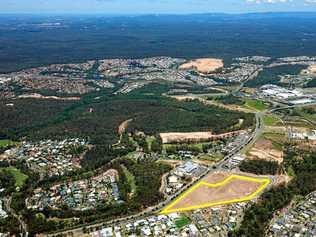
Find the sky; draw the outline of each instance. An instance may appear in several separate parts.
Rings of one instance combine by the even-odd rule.
[[[312,11],[316,12],[316,0],[0,0],[0,13],[82,13],[93,14],[97,13],[106,14],[156,14],[163,13],[167,14],[172,13],[180,14],[195,13],[238,13],[261,12],[275,12]]]

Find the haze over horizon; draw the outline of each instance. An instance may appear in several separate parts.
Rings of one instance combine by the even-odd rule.
[[[78,0],[74,1],[56,0],[2,0],[0,3],[0,13],[31,13],[35,14],[44,13],[69,13],[76,14],[80,13],[89,14],[179,14],[202,13],[243,13],[266,12],[316,12],[316,0],[223,0],[219,1],[211,0],[140,0]]]

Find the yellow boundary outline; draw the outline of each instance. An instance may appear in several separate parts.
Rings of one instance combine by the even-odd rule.
[[[222,181],[214,184],[206,183],[208,182],[201,181],[190,188],[164,208],[160,213],[161,214],[166,214],[174,212],[180,212],[192,210],[202,208],[225,204],[248,201],[254,199],[258,194],[259,193],[269,185],[270,181],[268,178],[257,178],[245,176],[237,175],[233,174],[228,177]],[[228,183],[234,179],[236,179],[248,181],[260,183],[262,183],[262,185],[254,192],[253,193],[242,198],[226,200],[224,201],[208,203],[200,205],[195,205],[183,208],[179,208],[173,209],[171,208],[199,187],[204,185],[211,188],[218,187],[222,186]]]

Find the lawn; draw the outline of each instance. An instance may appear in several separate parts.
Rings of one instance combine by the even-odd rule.
[[[183,145],[183,146],[187,146],[187,150],[196,150],[202,153],[203,151],[203,145],[206,144],[210,144],[206,142],[205,143],[201,142],[203,143],[189,143],[173,144],[163,144],[163,149],[165,149],[165,150],[171,147],[175,147]]]
[[[136,188],[137,188],[134,175],[123,165],[121,165],[122,168],[124,173],[131,188],[131,194],[135,194],[136,192]]]
[[[0,148],[3,147],[12,146],[10,145],[14,145],[17,143],[10,140],[4,139],[5,140],[0,140]]]
[[[210,161],[217,162],[223,159],[224,157],[224,155],[219,153],[215,153],[211,155],[209,154],[205,154],[201,155],[200,154],[198,158],[201,160],[205,160]]]
[[[263,137],[269,140],[278,141],[278,142],[286,140],[285,139],[285,133],[277,133],[269,132],[265,132],[263,135]]]
[[[180,218],[176,219],[175,224],[178,229],[179,229],[189,224],[190,224],[190,220],[185,216],[181,216]]]
[[[281,151],[283,150],[283,145],[285,141],[286,143],[286,139],[285,134],[277,133],[265,133],[264,132],[263,137],[266,139],[271,141],[274,149]]]
[[[274,126],[276,125],[281,121],[280,118],[279,118],[275,116],[269,115],[267,115],[263,117],[263,121],[266,126]]]
[[[14,167],[10,167],[6,168],[2,168],[10,172],[15,178],[15,183],[16,187],[17,187],[21,188],[24,184],[26,180],[29,177],[23,173],[19,170]]]
[[[245,102],[244,106],[247,108],[258,111],[263,111],[267,109],[269,107],[267,103],[263,101],[258,100],[246,99]]]
[[[154,142],[156,138],[153,136],[147,136],[146,139],[146,141],[148,145],[149,150],[151,151],[151,146],[153,142]]]

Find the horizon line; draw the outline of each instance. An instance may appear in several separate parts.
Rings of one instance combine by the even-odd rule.
[[[99,16],[173,16],[206,15],[237,15],[235,16],[242,15],[251,15],[256,14],[260,15],[277,14],[316,14],[316,10],[312,10],[314,11],[265,11],[243,12],[195,12],[189,13],[191,12],[185,13],[173,12],[149,13],[151,12],[145,13],[117,13],[95,12],[0,12],[0,15],[26,15],[43,16],[68,15],[81,15],[94,16],[92,15]]]

